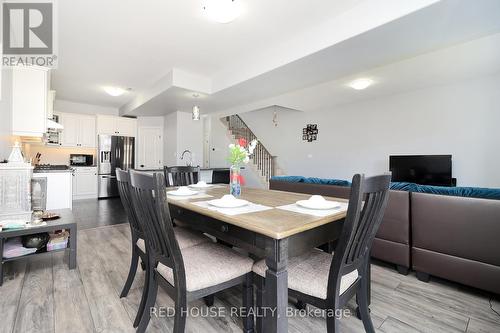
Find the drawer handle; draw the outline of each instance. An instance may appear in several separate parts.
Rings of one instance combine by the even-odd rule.
[[[221,231],[224,232],[228,232],[229,230],[229,229],[228,225],[222,225],[221,227]]]

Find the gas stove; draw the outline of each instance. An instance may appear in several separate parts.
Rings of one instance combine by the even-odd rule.
[[[63,170],[70,170],[70,167],[66,165],[60,165],[42,164],[38,164],[40,165],[36,165],[34,169],[36,171],[47,171],[58,170],[56,171]]]

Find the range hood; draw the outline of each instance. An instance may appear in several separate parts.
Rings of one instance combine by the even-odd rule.
[[[51,119],[47,119],[46,125],[48,130],[49,129],[62,130],[64,129],[63,125],[60,124]]]

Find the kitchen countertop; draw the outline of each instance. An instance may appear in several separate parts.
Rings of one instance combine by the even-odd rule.
[[[49,170],[51,169],[43,170],[33,170],[33,173],[72,173],[74,171],[71,167],[70,169],[62,170]]]
[[[200,171],[225,171],[231,169],[228,167],[222,167],[218,168],[200,168]],[[133,169],[137,171],[152,172],[163,172],[163,169]],[[241,168],[244,169],[244,167]]]

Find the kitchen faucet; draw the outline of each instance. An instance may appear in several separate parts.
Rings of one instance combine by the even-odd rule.
[[[189,153],[189,161],[190,162],[186,161],[186,165],[188,166],[192,166],[192,152],[189,150],[184,150],[182,153],[181,158],[179,159],[184,160],[184,155],[187,153]]]

